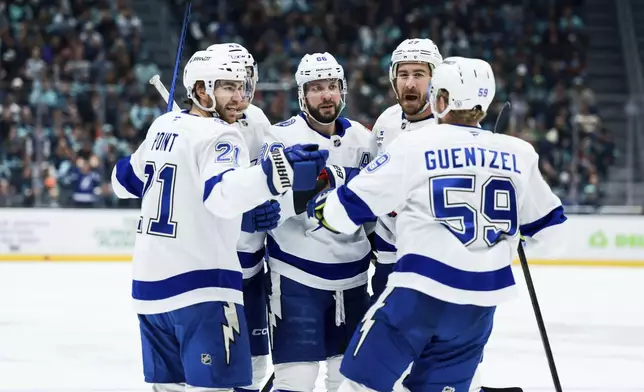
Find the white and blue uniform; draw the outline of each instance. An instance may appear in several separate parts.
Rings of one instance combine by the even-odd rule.
[[[373,303],[384,290],[388,277],[393,270],[396,259],[395,228],[396,216],[397,212],[394,210],[387,214],[378,217],[374,237],[375,250],[377,254],[377,260],[375,264],[375,271],[371,281],[373,294],[372,299]],[[407,119],[400,105],[396,104],[388,108],[379,116],[374,125],[373,130],[375,134],[378,148],[378,155],[384,152],[387,146],[399,135],[405,132],[416,130],[430,124],[436,124],[437,122],[433,115],[429,115],[426,119],[415,121],[411,121]]]
[[[267,238],[267,250],[271,281],[271,290],[269,296],[269,328],[271,332],[273,362],[277,367],[281,364],[321,361],[344,353],[351,334],[368,308],[367,277],[371,248],[366,231],[363,227],[350,234],[334,234],[319,227],[303,213],[296,216],[293,204],[293,195],[290,190],[280,200],[282,218],[278,227],[270,231]],[[280,146],[288,146],[298,143],[314,143],[329,151],[328,165],[336,165],[354,169],[366,166],[374,156],[376,151],[375,141],[371,132],[359,123],[340,117],[335,121],[336,131],[332,137],[319,133],[311,128],[305,115],[300,114],[272,126],[264,147],[265,152]],[[300,381],[299,390],[312,390],[313,386],[302,385],[306,381]],[[313,371],[313,384],[317,376],[317,364]],[[303,380],[308,375],[300,375]]]
[[[386,153],[378,157],[348,184],[329,194],[324,209],[324,217],[328,225],[343,233],[354,233],[362,223],[389,212],[399,206],[396,227],[397,262],[383,293],[369,310],[353,337],[342,362],[341,371],[348,379],[377,391],[390,391],[410,363],[414,365],[404,384],[409,390],[436,391],[467,391],[491,331],[495,306],[515,294],[515,283],[511,267],[520,232],[528,238],[527,248],[542,247],[556,254],[564,243],[561,239],[562,224],[566,219],[559,199],[544,181],[538,169],[538,155],[530,144],[517,138],[483,131],[478,128],[443,124],[427,126],[418,131],[401,134],[388,147]]]
[[[135,311],[139,314],[143,352],[145,381],[152,383],[185,383],[198,387],[223,388],[251,385],[251,357],[243,307],[242,272],[237,254],[242,213],[273,197],[261,165],[251,167],[247,147],[239,129],[217,119],[193,116],[187,113],[170,112],[159,117],[151,124],[145,139],[136,152],[118,162],[112,174],[112,183],[115,194],[121,198],[142,198],[141,217],[138,227],[133,256],[133,276],[132,293]]]
[[[266,299],[266,289],[264,271],[265,245],[266,233],[262,232],[250,233],[242,231],[237,247],[237,252],[242,269],[244,281],[243,285],[244,305],[248,327],[253,366],[253,383],[248,390],[259,390],[261,381],[265,378],[267,371],[269,349]],[[245,111],[244,116],[235,123],[240,130],[248,149],[252,165],[258,164],[264,139],[271,125],[268,119],[260,108],[251,104]]]

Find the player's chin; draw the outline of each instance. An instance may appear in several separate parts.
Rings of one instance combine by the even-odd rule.
[[[336,114],[337,110],[336,106],[334,105],[324,105],[319,107],[318,106],[318,111],[322,117],[334,118]]]
[[[219,111],[220,118],[227,122],[231,123],[236,121],[238,118],[238,108],[236,107],[228,106],[223,108],[223,110]]]
[[[420,109],[421,108],[420,99],[409,100],[405,99],[400,102],[400,104],[402,109],[405,114],[410,115],[417,114]]]

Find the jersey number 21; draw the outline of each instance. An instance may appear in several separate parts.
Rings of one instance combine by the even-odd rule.
[[[144,171],[145,175],[145,183],[143,191],[143,198],[154,182],[159,183],[161,187],[159,194],[158,204],[156,217],[149,220],[145,234],[176,238],[177,228],[177,222],[172,220],[174,196],[174,187],[176,176],[177,167],[175,164],[165,163],[158,171],[154,162],[146,162]],[[143,223],[141,217],[137,231],[141,234]]]

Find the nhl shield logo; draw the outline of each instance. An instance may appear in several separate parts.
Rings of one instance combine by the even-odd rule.
[[[212,362],[211,355],[206,353],[202,353],[201,356],[201,360],[202,364],[209,366],[213,363]]]
[[[405,122],[404,121],[401,125],[401,130],[405,130],[407,126],[407,123]]]

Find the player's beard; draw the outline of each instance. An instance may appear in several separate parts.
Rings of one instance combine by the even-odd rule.
[[[215,110],[221,119],[230,124],[234,123],[237,119],[238,104],[228,101],[225,105],[218,102],[216,104]]]
[[[423,94],[413,91],[404,91],[399,97],[399,103],[403,111],[407,115],[415,115],[420,113],[424,109],[427,102],[427,93]]]
[[[309,115],[314,119],[320,123],[325,124],[331,123],[337,119],[341,105],[341,103],[336,104],[330,100],[320,104],[317,108],[311,108],[307,101],[307,105],[309,108]],[[331,114],[323,114],[322,111],[328,112],[330,108],[320,108],[327,105],[333,105],[333,109]]]

